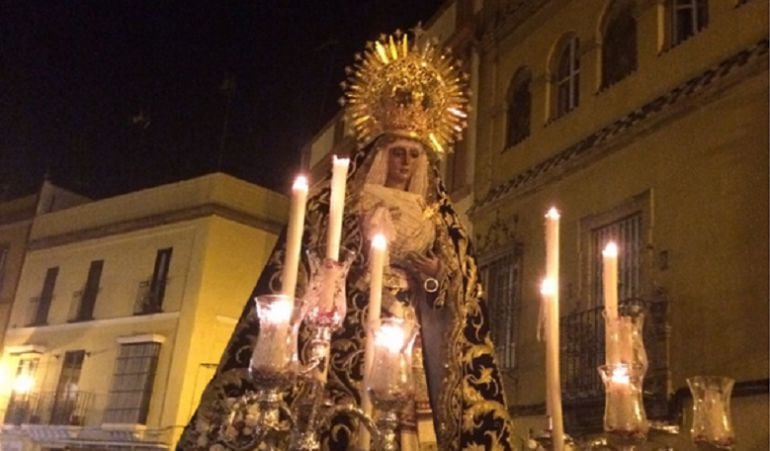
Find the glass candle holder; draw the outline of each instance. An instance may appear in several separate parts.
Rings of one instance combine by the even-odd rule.
[[[628,310],[615,318],[608,318],[604,311],[605,329],[605,341],[606,365],[625,363],[624,364],[640,366],[645,374],[648,367],[648,359],[643,340],[643,329],[645,316],[643,310]]]
[[[644,369],[639,365],[632,365],[621,363],[600,366],[599,371],[605,387],[605,397],[604,430],[609,433],[612,440],[619,444],[631,444],[643,442],[646,438],[649,428],[643,402],[643,385]]]
[[[347,311],[346,290],[346,277],[356,254],[352,251],[342,248],[339,253],[340,259],[336,261],[325,257],[321,251],[309,250],[307,254],[310,269],[310,273],[306,291],[303,300],[308,307],[307,324],[314,327],[329,327],[335,330],[341,326]]]
[[[278,294],[260,295],[255,298],[256,310],[259,320],[260,328],[250,361],[249,370],[251,378],[262,388],[272,388],[280,386],[288,381],[298,365],[298,345],[297,338],[299,328],[306,310],[303,303],[297,302],[285,295]]]
[[[386,411],[396,411],[414,396],[414,384],[412,376],[412,349],[417,330],[417,324],[413,321],[392,317],[381,319],[379,326],[374,333],[374,346],[372,370],[366,379],[368,384],[367,388],[374,407],[379,410]]]
[[[691,430],[692,439],[696,445],[704,445],[719,449],[732,449],[735,442],[734,432],[731,419],[730,398],[734,383],[733,379],[725,377],[711,376],[695,376],[687,380],[693,399],[693,418]]]

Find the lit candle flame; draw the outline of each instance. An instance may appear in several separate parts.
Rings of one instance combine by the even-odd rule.
[[[616,384],[626,385],[630,385],[630,377],[628,373],[628,369],[625,365],[621,365],[613,368],[611,376],[611,381]]]
[[[300,175],[295,178],[292,188],[293,191],[296,191],[301,190],[306,192],[308,189],[308,178],[302,175]]]
[[[556,220],[560,219],[560,214],[558,210],[554,207],[551,207],[545,216],[548,219],[552,220]]]
[[[276,324],[287,324],[291,317],[293,307],[290,298],[281,298],[272,303],[266,308],[261,311],[260,319],[269,323]]]
[[[381,325],[375,333],[375,345],[379,347],[385,347],[390,352],[394,354],[399,353],[403,349],[406,338],[406,334],[402,325],[398,324],[387,323]]]
[[[602,252],[602,255],[606,257],[617,257],[618,255],[618,248],[616,243],[611,241],[607,244]]]
[[[553,296],[556,292],[556,286],[552,278],[546,278],[542,281],[540,293],[544,296]]]
[[[387,240],[383,233],[376,233],[372,239],[372,248],[378,249],[381,250],[386,250],[387,248]]]

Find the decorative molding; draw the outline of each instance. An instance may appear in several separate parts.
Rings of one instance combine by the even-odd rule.
[[[158,334],[139,334],[141,335],[122,336],[117,338],[116,342],[120,344],[152,343],[159,343],[161,344],[165,342],[165,336]]]
[[[542,9],[550,0],[500,0],[501,6],[493,14],[490,25],[482,37],[482,48],[488,49],[492,43],[500,40],[511,33],[518,27]]]
[[[139,432],[143,432],[147,430],[147,426],[143,424],[135,423],[102,423],[101,428],[106,430],[125,431]]]
[[[6,333],[7,337],[32,334],[38,332],[56,332],[70,330],[96,328],[112,326],[123,324],[131,324],[169,320],[178,318],[180,312],[166,312],[153,314],[128,316],[124,317],[100,319],[68,323],[23,327],[9,328]],[[6,350],[11,347],[5,347]]]
[[[631,131],[641,131],[646,130],[641,125],[654,125],[653,119],[664,119],[687,107],[685,100],[704,95],[719,93],[726,83],[719,83],[738,70],[747,66],[756,69],[767,68],[768,39],[764,38],[754,45],[726,59],[696,76],[678,85],[665,94],[658,97],[618,119],[565,149],[519,173],[507,181],[489,190],[486,195],[476,202],[469,212],[470,217],[475,217],[491,208],[504,198],[509,199],[527,192],[549,181],[563,177],[610,153],[624,142],[621,137],[628,137]],[[741,79],[736,76],[729,81],[736,84]],[[748,68],[743,75],[752,75],[752,71]]]
[[[476,241],[478,244],[478,254],[483,257],[482,260],[487,260],[494,257],[501,250],[510,250],[511,247],[517,248],[521,245],[516,240],[516,235],[518,220],[518,216],[514,215],[508,222],[501,219],[499,210],[498,210],[494,221],[487,229],[486,234],[477,234]],[[512,227],[508,226],[512,223]]]
[[[74,242],[83,241],[155,227],[212,216],[219,216],[239,223],[268,231],[276,234],[280,232],[283,227],[283,223],[258,217],[215,203],[208,203],[200,206],[172,211],[156,215],[147,216],[98,226],[37,239],[31,240],[28,246],[28,250],[38,250],[62,245]]]
[[[44,354],[47,348],[45,346],[36,344],[28,344],[26,345],[6,346],[4,350],[6,354],[16,355],[29,354]]]

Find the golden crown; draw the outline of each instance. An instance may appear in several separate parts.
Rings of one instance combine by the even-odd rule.
[[[406,33],[396,32],[392,35],[382,35],[375,41],[369,41],[363,54],[356,54],[354,66],[345,69],[349,79],[341,84],[345,95],[339,100],[345,108],[345,120],[360,144],[364,145],[385,132],[397,134],[420,140],[435,150],[439,156],[450,151],[453,143],[461,139],[462,130],[467,126],[468,96],[465,89],[469,76],[461,70],[461,63],[452,57],[448,49],[443,50],[439,48],[436,41],[425,40],[421,46],[416,38],[412,44]]]

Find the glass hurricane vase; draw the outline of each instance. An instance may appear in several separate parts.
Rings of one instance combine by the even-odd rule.
[[[373,360],[372,369],[365,379],[368,392],[374,408],[377,427],[381,433],[381,441],[379,448],[385,450],[393,450],[398,448],[395,430],[398,426],[398,414],[409,400],[413,398],[415,394],[414,382],[412,375],[412,350],[418,327],[414,321],[391,317],[381,319],[379,325],[373,334],[374,340]]]
[[[706,449],[733,449],[735,438],[731,417],[730,398],[734,383],[732,378],[713,376],[697,376],[686,379],[693,398],[693,417],[691,431],[692,440],[698,447]]]
[[[347,310],[346,295],[346,277],[356,253],[344,248],[339,251],[340,258],[336,261],[317,251],[311,250],[307,252],[310,270],[309,279],[303,301],[308,307],[307,322],[309,326],[336,329],[340,327],[344,319]]]
[[[306,311],[304,303],[296,302],[287,296],[279,294],[260,295],[255,298],[256,310],[260,325],[258,334],[249,364],[249,373],[251,378],[259,388],[272,389],[279,388],[290,381],[297,369],[298,364],[298,330]]]
[[[615,318],[609,318],[604,311],[606,350],[606,363],[609,365],[621,363],[640,366],[644,374],[648,367],[648,359],[643,340],[643,331],[645,315],[642,309],[627,309]]]
[[[611,443],[621,446],[628,446],[645,442],[649,427],[643,403],[643,385],[644,369],[639,365],[632,365],[621,363],[600,366],[599,371],[605,387],[605,398],[604,429],[609,435]]]

